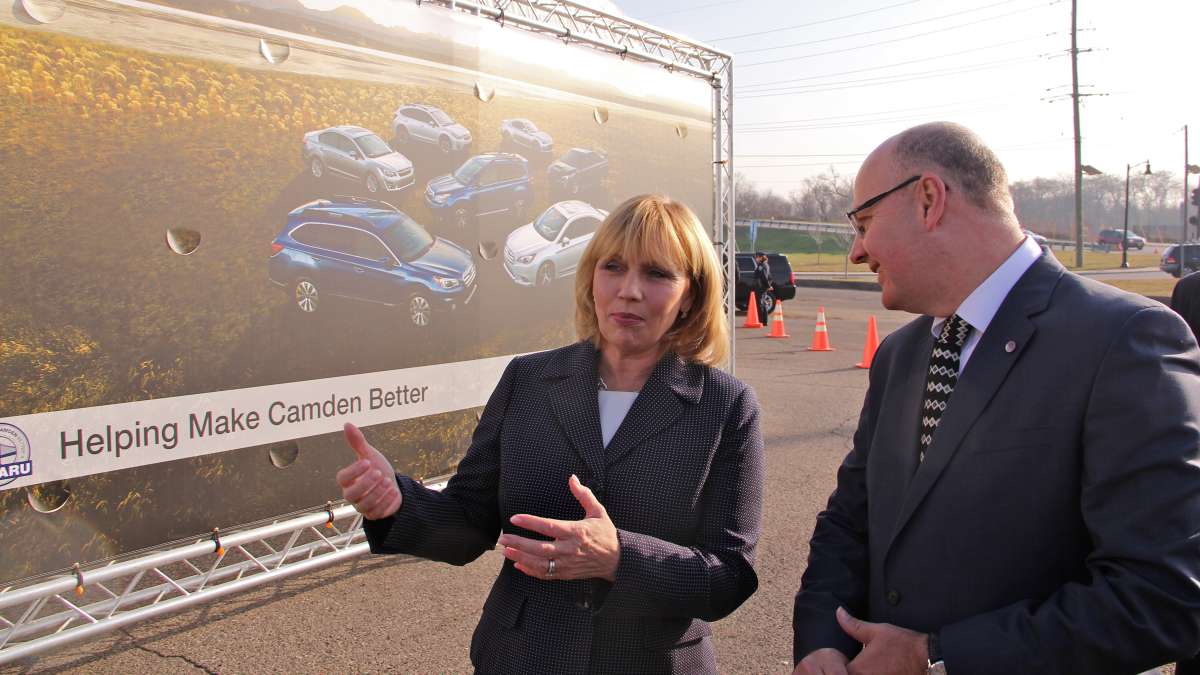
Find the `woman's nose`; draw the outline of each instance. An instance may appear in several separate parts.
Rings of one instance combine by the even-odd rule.
[[[624,275],[619,288],[619,295],[623,298],[636,298],[640,297],[640,282],[638,273],[631,272]]]

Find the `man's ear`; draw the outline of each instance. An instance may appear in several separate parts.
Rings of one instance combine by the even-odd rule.
[[[918,184],[918,200],[922,213],[923,225],[927,231],[931,231],[940,224],[945,211],[947,194],[949,189],[941,177],[934,174],[923,175]]]

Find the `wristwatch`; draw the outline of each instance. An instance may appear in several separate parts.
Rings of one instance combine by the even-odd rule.
[[[946,675],[947,671],[941,654],[940,643],[936,632],[927,635],[927,675]]]

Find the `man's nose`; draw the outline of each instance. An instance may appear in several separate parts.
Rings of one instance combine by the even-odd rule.
[[[866,263],[868,259],[868,255],[862,243],[862,237],[856,234],[853,241],[849,254],[850,261],[855,264],[861,264]]]

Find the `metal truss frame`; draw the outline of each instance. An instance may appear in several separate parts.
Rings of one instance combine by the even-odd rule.
[[[212,601],[251,588],[361,556],[368,551],[359,514],[350,506],[327,506],[326,510],[227,535],[216,532],[191,544],[85,570],[76,564],[71,573],[28,586],[0,589],[0,667],[142,621]]]
[[[733,160],[733,61],[731,55],[659,29],[565,0],[481,0],[474,2],[455,0],[415,0],[420,5],[434,5],[486,17],[505,25],[510,25],[612,53],[619,56],[662,66],[672,72],[679,72],[706,80],[713,86],[712,119],[713,169],[713,218],[711,234],[727,274],[725,290],[726,310],[731,330],[734,324],[734,290],[736,278],[734,222],[735,196]],[[729,369],[733,371],[736,365],[736,355],[731,331]]]
[[[122,562],[103,563],[85,569],[77,564],[71,573],[26,585],[0,589],[0,666],[24,660],[138,622],[175,612],[278,580],[358,557],[368,552],[360,516],[350,506],[327,506],[325,510],[224,535],[214,531],[212,537]],[[733,329],[735,268],[733,152],[733,91],[732,56],[658,29],[564,0],[482,0],[476,3],[453,0],[415,0],[417,5],[437,6],[495,20],[500,24],[550,36],[709,81],[713,89],[712,122],[713,240],[727,273],[726,308]],[[729,368],[735,365],[731,330]],[[275,39],[271,32],[263,30],[262,39]]]

